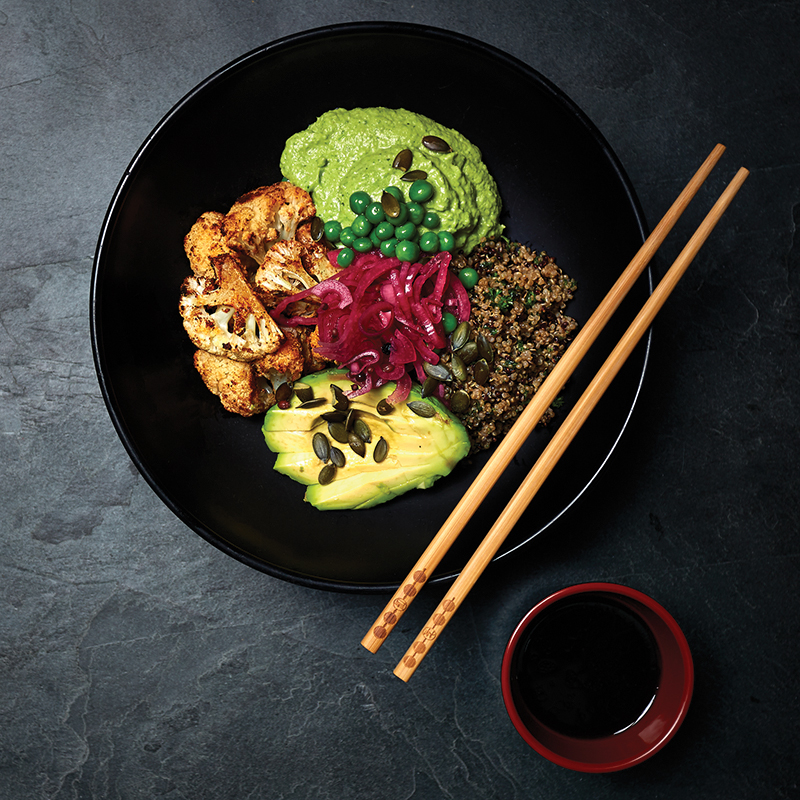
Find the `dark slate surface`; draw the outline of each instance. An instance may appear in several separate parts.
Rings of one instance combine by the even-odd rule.
[[[200,0],[177,4],[8,0],[0,10],[0,123],[1,161],[0,295],[0,796],[13,800],[37,798],[380,798],[384,800],[455,798],[798,798],[798,297],[800,293],[800,90],[799,5],[786,2],[656,0],[652,2],[337,2],[297,4]],[[377,656],[358,645],[381,598],[317,592],[264,576],[219,553],[176,520],[134,470],[109,420],[93,370],[87,309],[92,257],[105,209],[132,154],[170,106],[204,77],[239,55],[277,37],[325,24],[365,19],[424,22],[478,37],[543,71],[590,115],[620,157],[653,224],[717,140],[729,148],[708,189],[718,192],[740,164],[753,171],[743,190],[661,314],[654,335],[651,366],[633,422],[605,471],[557,527],[487,573],[408,686],[391,670],[443,591],[430,586]],[[504,714],[498,673],[505,641],[528,608],[553,589],[587,580],[619,581],[649,593],[671,610],[690,640],[697,671],[695,698],[686,722],[670,745],[645,765],[614,775],[587,776],[552,765],[527,747]],[[656,263],[662,271],[681,246],[671,240]],[[699,210],[678,226],[686,236],[699,219]],[[291,99],[276,85],[276,101]]]

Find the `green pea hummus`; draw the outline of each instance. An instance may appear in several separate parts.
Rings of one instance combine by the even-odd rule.
[[[308,128],[293,135],[287,142],[280,161],[281,172],[288,180],[310,192],[320,217],[326,222],[337,220],[344,226],[349,225],[355,217],[349,206],[349,196],[356,191],[365,191],[378,202],[385,188],[392,185],[401,189],[407,199],[410,183],[401,179],[404,172],[391,166],[399,152],[408,148],[413,154],[410,170],[424,170],[435,194],[425,204],[425,209],[435,211],[441,219],[439,230],[449,231],[455,238],[456,248],[469,252],[483,237],[500,235],[504,227],[499,223],[501,202],[496,183],[483,162],[480,150],[462,135],[426,117],[406,110],[375,107],[348,110],[337,109],[324,113]],[[450,145],[452,152],[435,152],[422,145],[423,136],[438,136]]]

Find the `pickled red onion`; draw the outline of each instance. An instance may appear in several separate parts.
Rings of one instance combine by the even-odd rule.
[[[470,314],[469,296],[460,280],[449,269],[451,254],[444,252],[438,253],[425,263],[400,262],[397,258],[384,256],[376,250],[357,254],[352,264],[319,284],[283,299],[271,313],[277,323],[284,326],[317,325],[320,341],[316,351],[319,355],[349,369],[354,386],[351,396],[356,396],[391,381],[398,383],[388,400],[392,404],[404,401],[410,392],[413,372],[419,381],[425,381],[424,363],[438,364],[439,358],[435,350],[447,344],[442,315],[448,310],[460,322],[468,319]],[[314,297],[321,302],[314,316],[286,317],[285,312],[292,303],[307,297]],[[332,251],[328,256],[335,265],[336,251]]]

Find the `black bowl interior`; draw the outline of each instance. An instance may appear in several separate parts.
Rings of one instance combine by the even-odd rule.
[[[244,419],[225,412],[191,367],[192,347],[183,330],[177,307],[179,286],[189,271],[181,241],[196,218],[207,209],[224,211],[245,191],[280,179],[278,162],[285,140],[329,108],[369,106],[406,107],[459,130],[480,147],[502,193],[508,235],[552,254],[580,286],[569,313],[584,322],[643,241],[646,226],[634,193],[615,155],[587,117],[551,83],[526,65],[474,40],[429,27],[368,23],[318,29],[269,44],[224,67],[179,101],[143,144],[122,179],[108,211],[97,248],[91,298],[93,348],[101,387],[115,427],[135,464],[164,502],[193,530],[225,552],[255,568],[308,586],[349,591],[385,591],[399,584],[486,459],[485,455],[459,465],[453,474],[427,491],[415,491],[369,511],[320,513],[302,501],[304,488],[271,471],[274,458],[262,441],[259,418]],[[543,530],[579,497],[612,452],[635,402],[648,355],[644,343],[629,361],[497,555],[509,554]],[[536,431],[440,565],[435,579],[447,579],[458,572],[549,440],[550,430]],[[632,317],[622,309],[566,387],[564,412],[575,401]],[[651,288],[646,274],[632,290],[627,306],[641,305]],[[387,63],[398,64],[407,77],[400,81],[387,76]]]

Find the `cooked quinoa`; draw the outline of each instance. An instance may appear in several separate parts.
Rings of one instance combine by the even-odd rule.
[[[470,325],[474,333],[483,332],[493,351],[488,378],[482,386],[470,377],[461,387],[470,395],[470,407],[460,415],[471,439],[473,452],[487,449],[505,435],[565,350],[573,337],[577,327],[577,321],[563,313],[576,288],[576,282],[561,271],[553,258],[542,251],[537,252],[519,243],[493,239],[483,241],[468,256],[458,255],[452,262],[457,271],[471,266],[478,274],[478,282],[470,292],[471,306]],[[540,425],[549,422],[556,413],[551,406],[540,420]]]

